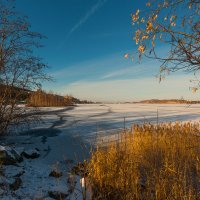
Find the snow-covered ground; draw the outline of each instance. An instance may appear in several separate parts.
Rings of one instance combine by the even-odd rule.
[[[16,148],[23,147],[28,150],[31,149],[38,148],[41,154],[39,158],[35,159],[26,159],[17,166],[10,166],[5,168],[8,172],[8,174],[13,171],[24,171],[23,175],[21,175],[22,185],[18,190],[10,192],[4,193],[4,199],[37,199],[36,197],[43,199],[48,198],[48,191],[56,190],[63,191],[67,185],[67,177],[70,177],[69,168],[79,161],[82,161],[89,157],[90,144],[95,142],[94,141],[101,136],[111,138],[117,136],[117,133],[121,131],[125,128],[130,128],[131,124],[149,122],[149,123],[183,121],[191,121],[196,122],[200,120],[200,105],[196,104],[191,105],[177,104],[91,104],[89,105],[78,105],[70,109],[62,108],[41,108],[42,112],[41,113],[42,120],[39,124],[33,123],[30,126],[30,131],[25,127],[23,127],[18,135],[12,135],[5,138],[1,139],[0,144],[6,144]],[[50,177],[49,176],[50,171],[55,167],[63,172],[63,176],[58,179]]]

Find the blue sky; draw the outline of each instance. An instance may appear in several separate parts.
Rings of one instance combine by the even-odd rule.
[[[133,35],[133,28],[131,25],[131,13],[138,9],[143,9],[147,1],[131,0],[16,0],[16,6],[19,11],[28,16],[33,30],[46,35],[48,39],[43,41],[45,47],[41,49],[37,52],[49,65],[48,73],[54,77],[55,81],[42,84],[46,91],[50,90],[62,94],[70,94],[82,99],[86,99],[96,101],[132,101],[144,99],[159,98],[180,98],[195,99],[199,98],[198,94],[193,95],[189,89],[191,76],[186,74],[179,74],[171,75],[163,82],[159,84],[155,76],[159,69],[159,63],[152,60],[143,60],[140,64],[136,61],[124,59],[124,53],[133,53],[136,47],[132,39]],[[165,52],[165,47],[161,45],[159,51]]]

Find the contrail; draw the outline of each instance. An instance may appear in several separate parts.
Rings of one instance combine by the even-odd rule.
[[[99,0],[85,15],[78,23],[74,25],[72,29],[70,31],[68,35],[68,36],[72,34],[74,32],[80,27],[87,22],[88,19],[105,4],[107,0]]]
[[[94,4],[91,8],[77,23],[73,26],[65,38],[60,44],[58,47],[59,48],[61,48],[64,44],[67,39],[78,29],[84,24],[88,21],[88,19],[98,11],[107,1],[108,0],[98,0],[98,1],[95,5]]]

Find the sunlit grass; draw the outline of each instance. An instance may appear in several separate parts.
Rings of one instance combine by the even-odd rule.
[[[97,150],[92,153],[92,157],[88,167],[89,169],[89,180],[93,190],[93,199],[144,199],[152,200],[175,199],[183,199],[187,200],[194,199],[198,199],[200,195],[200,132],[199,134],[200,124],[188,123],[180,124],[182,123],[171,124],[153,125],[146,124],[141,126],[134,126],[131,132],[121,135],[119,142],[110,143],[106,148],[103,144],[98,146]]]

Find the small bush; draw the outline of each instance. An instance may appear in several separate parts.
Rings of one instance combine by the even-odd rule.
[[[183,124],[179,123],[173,124],[169,123],[156,126],[147,124],[139,126],[133,126],[132,132],[129,132],[121,135],[121,139],[117,142],[111,143],[106,148],[103,144],[98,146],[97,150],[92,153],[92,157],[89,163],[89,179],[93,192],[93,199],[105,200],[122,200],[120,199],[135,200],[159,200],[174,199],[195,200],[199,198],[200,194],[200,138],[199,129],[200,131],[200,124],[185,123]]]

